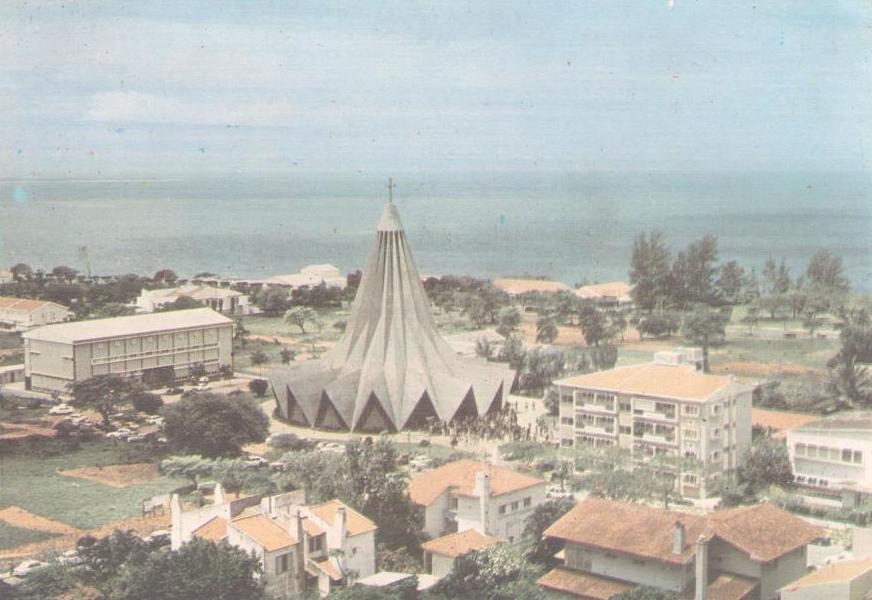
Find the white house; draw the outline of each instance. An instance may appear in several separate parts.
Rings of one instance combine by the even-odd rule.
[[[219,483],[216,487],[213,505],[184,510],[177,494],[171,498],[172,522],[172,548],[176,549],[194,536],[217,542],[223,540],[257,556],[261,561],[263,579],[268,592],[279,597],[290,597],[309,590],[318,590],[323,597],[333,588],[375,574],[375,524],[337,499],[316,505],[305,505],[305,492],[299,491],[267,497],[253,496],[229,500]]]
[[[267,287],[288,287],[293,288],[310,287],[316,287],[323,283],[326,287],[330,287],[344,289],[347,287],[347,280],[334,265],[327,264],[322,264],[318,265],[312,265],[302,268],[300,273],[273,276],[260,282]]]
[[[825,565],[781,589],[781,600],[815,600],[819,599],[834,600],[862,600],[869,597],[869,593],[872,589],[872,559],[867,558],[859,560],[847,560]]]
[[[410,481],[409,488],[411,500],[424,508],[424,531],[430,538],[436,538],[445,534],[473,529],[482,534],[501,538],[511,543],[521,541],[526,520],[535,508],[546,501],[545,494],[546,485],[543,480],[505,468],[471,460],[460,460],[442,466],[434,470],[416,475]]]
[[[177,288],[157,289],[150,290],[143,289],[140,296],[136,299],[135,307],[136,313],[151,313],[173,303],[182,297],[189,297],[218,312],[229,315],[247,315],[252,313],[254,307],[250,305],[248,296],[238,291],[226,288],[213,287],[201,285],[189,285]]]
[[[608,598],[639,586],[648,586],[674,592],[695,600],[772,600],[783,587],[807,573],[807,545],[824,535],[825,531],[771,504],[748,506],[702,515],[672,511],[641,505],[588,497],[545,531],[544,536],[564,542],[565,563],[543,576],[537,583],[548,589],[584,598]]]
[[[440,579],[448,575],[454,567],[455,562],[458,558],[474,551],[482,550],[504,542],[500,539],[483,534],[473,528],[450,534],[425,542],[422,546],[425,568],[435,578]]]
[[[828,489],[836,493],[872,495],[872,412],[859,412],[848,416],[840,415],[820,420],[789,430],[786,435],[788,451],[796,483],[807,486]]]
[[[0,296],[0,328],[22,331],[28,330],[35,327],[67,321],[72,316],[72,312],[66,307],[57,303],[49,301]]]

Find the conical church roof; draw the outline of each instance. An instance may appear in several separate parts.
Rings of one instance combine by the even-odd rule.
[[[482,415],[501,407],[515,380],[515,373],[506,367],[474,358],[460,357],[438,334],[430,310],[430,304],[416,268],[395,203],[388,201],[378,225],[375,245],[368,258],[345,332],[341,340],[320,359],[276,369],[269,374],[280,414],[291,421],[309,426],[366,431],[394,430],[422,426],[428,417],[448,421],[457,417]]]

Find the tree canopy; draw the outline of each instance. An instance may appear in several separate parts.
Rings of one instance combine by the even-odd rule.
[[[130,393],[134,388],[131,380],[111,374],[104,374],[95,376],[85,380],[74,382],[70,387],[73,396],[72,405],[91,408],[99,412],[105,425],[109,425],[111,416],[116,411],[118,406],[126,402]]]

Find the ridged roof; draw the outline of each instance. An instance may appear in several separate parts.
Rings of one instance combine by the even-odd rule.
[[[388,201],[379,223],[374,247],[368,259],[343,338],[319,360],[291,365],[274,370],[270,375],[279,410],[283,415],[296,422],[319,427],[327,414],[332,423],[341,422],[338,428],[360,430],[403,429],[414,419],[421,420],[429,416],[448,421],[459,413],[481,415],[499,406],[515,381],[515,372],[504,366],[480,360],[459,357],[438,333],[430,311],[430,306],[405,236],[396,206]]]

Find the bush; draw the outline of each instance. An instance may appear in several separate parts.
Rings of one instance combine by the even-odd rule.
[[[148,414],[157,414],[164,403],[161,397],[155,394],[147,392],[136,392],[130,395],[130,399],[135,410]]]
[[[254,379],[249,382],[248,386],[250,391],[259,397],[264,397],[269,387],[268,381],[264,379]]]
[[[283,434],[276,434],[271,437],[269,443],[270,446],[279,450],[290,451],[304,450],[308,449],[314,445],[313,443],[303,439],[292,433],[285,433]]]

